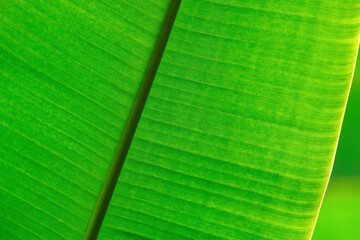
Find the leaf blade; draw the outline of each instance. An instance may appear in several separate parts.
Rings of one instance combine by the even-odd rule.
[[[359,9],[355,1],[339,2],[317,1],[313,3],[288,3],[284,1],[251,2],[183,1],[131,147],[101,231],[99,237],[121,239],[126,232],[154,239],[168,239],[170,235],[186,238],[209,239],[213,238],[236,239],[306,239],[310,237],[329,175],[354,67],[359,38],[359,17],[349,9]]]
[[[166,0],[158,4],[147,3],[148,10],[140,10],[126,2],[109,1],[87,2],[79,0],[59,1],[19,1],[1,1],[0,45],[1,71],[1,105],[0,109],[1,147],[0,163],[1,167],[1,230],[21,239],[39,238],[44,239],[82,239],[107,175],[119,140],[124,131],[141,83],[148,67],[148,63],[158,38],[169,4]],[[147,28],[139,27],[138,23],[143,23]],[[150,14],[157,11],[156,18]],[[121,10],[121,14],[117,13],[114,9]],[[140,1],[131,3],[139,5]]]

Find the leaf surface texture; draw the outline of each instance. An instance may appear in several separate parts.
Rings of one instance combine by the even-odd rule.
[[[309,2],[267,1],[222,1],[218,0],[192,1],[183,0],[141,119],[100,233],[100,239],[187,239],[309,239],[312,232],[332,166],[336,146],[354,68],[359,38],[359,4],[355,1],[326,1],[322,0]]]
[[[9,239],[82,239],[95,207],[120,138],[123,132],[160,31],[170,1],[162,1],[157,4],[148,2],[145,9],[143,1],[113,1],[109,0],[89,1],[76,0],[48,1],[15,0],[13,1],[1,1],[0,19],[0,92],[0,178],[0,238]]]
[[[359,41],[360,5],[356,0],[319,0],[299,2],[280,0],[255,1],[183,0],[132,143],[99,235],[101,239],[310,239],[330,173],[353,74]],[[91,221],[121,138],[128,127],[127,123],[155,50],[171,1],[56,0],[0,0],[0,207],[0,237],[6,239],[82,239]]]

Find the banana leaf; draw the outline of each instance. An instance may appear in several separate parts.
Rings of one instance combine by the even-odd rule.
[[[91,1],[77,0],[2,0],[0,7],[1,104],[0,109],[0,237],[6,239],[96,239],[164,239],[310,239],[312,234],[330,175],[355,65],[360,35],[360,4],[355,0],[320,0],[291,2],[283,0],[244,1],[198,0],[124,1],[102,0]]]

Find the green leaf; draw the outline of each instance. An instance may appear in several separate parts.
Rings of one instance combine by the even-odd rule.
[[[132,124],[134,107],[139,101],[138,92],[143,90],[142,81],[152,75],[148,68],[153,66],[159,40],[164,40],[161,31],[171,1],[144,4],[143,1],[120,2],[116,1],[49,0],[16,0],[14,1],[1,1],[0,44],[1,72],[0,103],[0,173],[1,177],[0,192],[0,238],[41,239],[82,239],[85,233],[93,235],[92,231],[100,228],[99,222],[111,194],[111,179],[115,184],[117,177],[109,175],[118,161],[112,161],[116,149],[130,141],[129,133],[135,130]]]
[[[357,227],[360,225],[360,220],[358,217],[360,214],[360,149],[357,147],[360,146],[360,128],[357,126],[360,121],[360,113],[358,110],[360,106],[360,64],[358,55],[353,81],[347,105],[342,128],[337,149],[332,175],[321,208],[312,239],[317,240],[328,239],[326,240],[349,239],[356,239],[360,238],[360,233]]]
[[[0,101],[0,237],[6,239],[92,239],[96,237],[111,197],[111,202],[100,232],[99,239],[185,239],[310,239],[330,173],[353,73],[360,35],[360,6],[357,0],[321,0],[298,2],[279,0],[255,1],[183,0],[176,16],[179,1],[47,0],[0,0],[0,7]],[[175,15],[176,20],[162,57],[162,53]],[[114,195],[110,196],[121,171]],[[155,72],[154,83],[147,98]]]
[[[181,5],[156,77],[100,233],[100,239],[135,239],[142,237],[153,239],[310,239],[330,172],[353,72],[359,38],[359,4],[355,1],[316,1],[312,3],[280,1],[184,1]]]

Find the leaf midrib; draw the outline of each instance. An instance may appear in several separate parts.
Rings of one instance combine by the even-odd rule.
[[[163,23],[152,53],[147,65],[140,87],[132,107],[123,132],[120,138],[120,140],[103,185],[96,204],[92,214],[84,236],[83,240],[90,240],[97,239],[102,223],[115,188],[123,166],[134,135],[147,99],[161,60],[177,14],[181,1],[182,0],[172,0]]]

